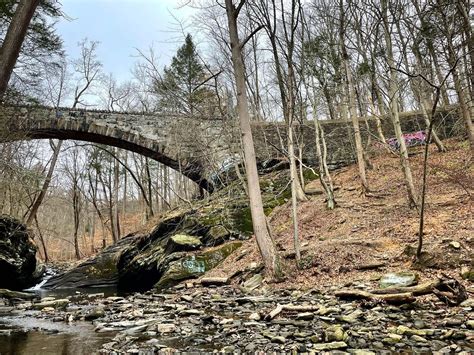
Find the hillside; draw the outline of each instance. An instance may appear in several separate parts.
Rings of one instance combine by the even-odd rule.
[[[272,286],[278,288],[291,288],[302,289],[344,285],[356,280],[367,282],[375,281],[382,271],[417,269],[422,281],[440,272],[458,277],[462,268],[471,266],[474,241],[473,201],[474,169],[467,141],[450,140],[445,143],[449,149],[447,153],[437,153],[434,146],[430,147],[429,170],[423,263],[419,265],[413,263],[413,249],[416,245],[419,220],[417,211],[408,208],[405,198],[405,189],[397,155],[381,154],[372,159],[373,169],[369,171],[368,178],[372,192],[370,197],[361,196],[358,186],[357,165],[349,166],[334,173],[338,208],[332,211],[325,209],[324,194],[314,196],[307,202],[301,203],[298,210],[303,270],[295,268],[290,202],[278,207],[269,216],[278,247],[284,257],[286,281]],[[231,256],[219,267],[211,272],[209,276],[232,275],[254,262],[260,262],[254,239],[244,243],[240,251]],[[422,160],[422,148],[414,148],[411,159],[415,180],[420,191]],[[307,189],[322,191],[319,181],[315,180],[307,185]]]

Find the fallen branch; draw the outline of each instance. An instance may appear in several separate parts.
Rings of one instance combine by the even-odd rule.
[[[341,290],[335,292],[335,296],[344,299],[361,299],[373,301],[382,301],[388,303],[397,303],[395,304],[404,303],[411,303],[415,301],[415,298],[412,292],[389,294],[375,294],[370,292],[359,290]]]
[[[463,301],[468,298],[466,289],[460,282],[444,274],[441,279],[438,279],[418,285],[406,287],[392,287],[384,289],[378,289],[370,292],[359,290],[342,290],[335,292],[335,296],[344,299],[360,299],[374,301],[381,301],[389,303],[410,303],[414,301],[416,296],[424,295],[432,293],[449,306],[454,306],[458,305]]]
[[[372,263],[366,264],[358,265],[354,268],[357,270],[371,270],[381,268],[386,266],[386,263],[382,262],[374,262],[376,263]]]

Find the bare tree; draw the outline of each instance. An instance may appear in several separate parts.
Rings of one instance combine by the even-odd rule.
[[[247,41],[247,39],[241,42],[239,38],[237,20],[245,0],[241,0],[236,7],[231,0],[225,0],[225,6],[227,15],[230,41],[232,53],[232,59],[236,84],[238,113],[243,145],[251,214],[253,227],[259,249],[263,259],[268,275],[273,278],[280,278],[282,274],[280,263],[275,244],[268,227],[266,217],[264,213],[256,162],[253,138],[250,123],[248,100],[246,91],[244,63],[242,56],[242,47]],[[248,36],[252,36],[255,30]]]
[[[391,28],[393,23],[389,17],[389,11],[394,9],[390,8],[388,0],[381,0],[381,6],[380,19],[383,25],[386,50],[386,59],[390,74],[389,83],[389,97],[391,117],[400,152],[400,160],[405,179],[405,184],[407,188],[408,198],[408,203],[410,207],[418,207],[418,200],[414,184],[408,156],[408,152],[401,128],[399,106],[400,98],[399,94],[400,90],[398,83],[397,72],[393,51],[392,36],[392,32]]]
[[[339,0],[339,38],[342,57],[342,65],[344,68],[346,76],[346,84],[349,102],[349,112],[351,119],[353,128],[356,147],[356,153],[360,179],[363,194],[367,193],[369,190],[366,174],[366,168],[364,156],[364,152],[357,113],[355,99],[355,88],[352,76],[352,70],[350,66],[348,53],[345,42],[345,33],[347,24],[346,21],[346,10],[344,7],[344,0]]]

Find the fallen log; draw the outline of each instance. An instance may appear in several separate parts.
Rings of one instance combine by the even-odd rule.
[[[382,289],[378,289],[371,291],[371,293],[380,295],[381,294],[392,294],[407,293],[411,293],[415,296],[423,295],[427,294],[432,293],[434,289],[440,286],[441,280],[437,279],[437,280],[424,283],[419,285],[402,287],[391,287]]]
[[[201,279],[201,284],[204,286],[209,286],[214,285],[218,286],[223,285],[227,285],[229,282],[229,278],[225,277],[205,277]]]
[[[372,270],[384,267],[386,266],[386,263],[380,262],[378,263],[373,263],[358,265],[354,268],[357,270]]]
[[[408,292],[404,293],[386,294],[375,294],[370,292],[359,290],[341,290],[335,292],[335,296],[344,299],[360,299],[374,301],[380,301],[397,304],[404,303],[411,303],[415,301],[413,293]]]

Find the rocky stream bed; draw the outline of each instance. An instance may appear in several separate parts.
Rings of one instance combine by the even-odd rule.
[[[0,311],[5,317],[13,317],[21,324],[21,318],[41,320],[45,324],[62,324],[54,331],[45,326],[45,332],[62,332],[89,324],[91,335],[87,339],[98,348],[83,353],[98,353],[111,354],[134,353],[147,354],[178,351],[223,352],[316,352],[333,351],[360,354],[367,354],[385,351],[396,353],[430,353],[434,352],[467,354],[474,352],[474,299],[470,298],[457,307],[448,307],[432,295],[421,296],[413,304],[389,305],[382,302],[344,301],[331,294],[337,290],[316,291],[270,291],[261,286],[252,291],[229,285],[202,285],[198,282],[186,282],[161,293],[151,291],[122,297],[114,296],[105,297],[103,293],[95,294],[78,294],[64,298],[47,297],[40,300],[21,301],[13,299],[3,301]],[[9,336],[22,330],[18,327],[7,332]],[[352,284],[356,288],[366,288],[364,284]],[[4,329],[0,334],[0,338],[7,335]]]

